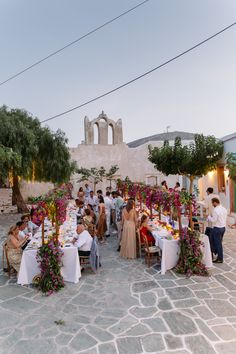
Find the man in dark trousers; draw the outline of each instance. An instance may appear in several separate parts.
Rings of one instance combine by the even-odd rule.
[[[227,210],[220,203],[219,199],[217,198],[213,198],[212,201],[213,208],[212,213],[212,215],[209,215],[207,219],[208,221],[212,222],[213,226],[213,229],[211,235],[213,243],[214,248],[214,252],[217,254],[217,258],[212,262],[215,263],[223,263],[223,248],[222,244],[223,236],[225,232],[227,216]]]

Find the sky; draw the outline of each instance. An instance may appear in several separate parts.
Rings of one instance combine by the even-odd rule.
[[[67,110],[116,87],[149,70],[236,21],[236,0],[150,0],[149,2],[31,70],[0,87],[0,105],[4,104],[12,108],[22,108],[42,120]],[[66,133],[71,147],[77,146],[84,138],[84,115],[94,120],[103,110],[112,120],[122,119],[124,139],[127,143],[140,138],[166,131],[166,127],[170,126],[169,131],[177,130],[221,137],[236,132],[236,25],[208,43],[146,77],[98,101],[47,123],[52,130],[62,129]],[[0,0],[1,15],[0,28],[0,43],[1,47],[0,66],[0,82],[66,44],[141,2],[140,0]]]

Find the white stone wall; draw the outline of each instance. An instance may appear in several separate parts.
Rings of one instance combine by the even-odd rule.
[[[153,176],[157,176],[157,181],[159,185],[164,178],[170,187],[173,187],[178,180],[181,184],[182,179],[178,176],[171,175],[167,177],[155,169],[153,164],[148,159],[148,148],[149,142],[136,148],[130,148],[124,143],[120,144],[114,145],[91,145],[81,144],[76,148],[71,148],[71,158],[77,162],[78,166],[87,168],[104,166],[108,170],[113,165],[118,165],[119,169],[116,175],[123,180],[127,176],[133,181],[147,183],[148,177]],[[84,183],[77,183],[79,176],[75,174],[72,178],[72,182],[74,186],[74,194],[75,196],[80,186],[84,186]],[[110,181],[106,181],[97,185],[96,189],[101,189],[105,191],[106,186],[109,186]],[[164,142],[152,142],[151,146],[161,146]]]
[[[51,189],[55,187],[54,186],[52,183],[36,182],[33,183],[22,180],[20,183],[20,189],[23,197],[25,201],[27,201],[29,197],[36,197],[42,195],[46,193]]]

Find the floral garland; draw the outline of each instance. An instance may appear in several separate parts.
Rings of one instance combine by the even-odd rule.
[[[185,191],[181,192],[175,191],[172,189],[168,190],[164,190],[159,187],[153,187],[146,185],[142,183],[133,183],[129,180],[123,181],[119,180],[117,185],[119,189],[125,197],[131,197],[136,199],[145,203],[147,208],[150,209],[154,208],[157,212],[161,210],[165,213],[170,214],[172,209],[177,211],[184,207],[185,211],[185,214],[189,214],[190,207],[193,211],[193,215],[196,215],[197,210],[196,197],[192,195]]]
[[[35,205],[33,208],[32,216],[32,220],[38,225],[40,225],[44,217],[48,217],[54,224],[56,222],[59,226],[63,224],[66,219],[66,210],[68,202],[70,195],[66,185],[59,188],[56,188],[49,192],[45,195],[32,199],[32,201]]]
[[[41,274],[38,279],[37,286],[44,294],[49,295],[60,290],[65,285],[61,273],[63,251],[60,247],[60,244],[51,239],[48,243],[41,246],[38,250],[36,258],[38,263],[40,264],[40,268]]]
[[[180,244],[180,253],[178,263],[175,269],[177,273],[185,274],[189,277],[195,275],[207,276],[209,275],[208,271],[206,267],[202,262],[203,255],[201,250],[201,246],[204,246],[200,239],[200,233],[197,231],[193,231],[188,228],[183,228],[180,233],[179,246]]]
[[[45,217],[48,217],[56,228],[56,232],[47,244],[44,240],[44,234],[42,234],[42,246],[38,249],[37,256],[37,261],[40,265],[40,269],[41,273],[35,284],[44,294],[49,295],[60,290],[60,289],[64,287],[64,282],[61,273],[63,251],[60,247],[60,244],[58,240],[59,226],[63,224],[66,219],[66,211],[68,200],[70,197],[67,186],[59,188],[56,188],[46,194],[46,195],[39,197],[35,200],[36,206],[34,210],[33,217],[38,219],[39,222],[44,220]]]

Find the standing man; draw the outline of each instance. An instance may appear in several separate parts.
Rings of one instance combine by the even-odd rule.
[[[110,227],[111,213],[112,205],[112,201],[110,197],[110,192],[108,191],[107,190],[106,195],[104,198],[105,209],[106,219],[107,229],[106,233],[106,237],[109,237],[110,235]]]
[[[90,204],[93,208],[94,211],[97,217],[98,211],[98,206],[99,202],[97,197],[98,196],[94,195],[94,191],[90,190],[89,196],[87,200],[87,204]]]
[[[85,197],[86,202],[88,198],[90,193],[91,189],[88,184],[87,182],[85,185],[84,191]]]
[[[220,199],[218,195],[213,193],[214,191],[212,187],[208,187],[206,191],[207,195],[204,202],[206,211],[206,215],[212,215],[213,210],[214,208],[212,204],[212,200],[213,198],[217,198],[220,202]]]
[[[218,198],[213,198],[212,201],[212,207],[213,205],[212,217],[210,214],[207,219],[208,221],[212,222],[213,226],[212,235],[213,244],[214,248],[214,252],[217,254],[217,258],[212,262],[215,263],[223,263],[223,249],[222,242],[225,231],[227,216],[227,211],[221,204],[220,206],[220,202]]]

